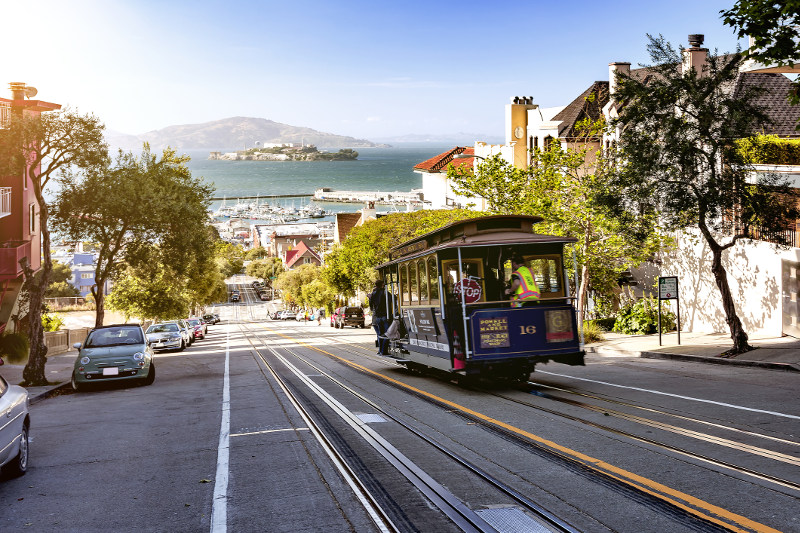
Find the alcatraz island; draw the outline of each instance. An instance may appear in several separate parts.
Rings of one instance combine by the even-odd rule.
[[[307,144],[303,145],[290,143],[280,145],[264,146],[233,152],[211,152],[208,159],[215,160],[239,161],[243,160],[260,161],[333,161],[356,160],[359,153],[351,149],[341,149],[337,152],[319,151],[316,146]]]

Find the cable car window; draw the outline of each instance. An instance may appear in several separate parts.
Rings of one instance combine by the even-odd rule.
[[[408,266],[408,262],[403,262],[405,263],[401,263],[399,272],[401,281],[400,286],[401,299],[404,304],[408,304],[410,302],[409,297],[409,291]]]
[[[418,260],[417,265],[418,265],[420,294],[420,303],[428,303],[429,299],[429,280],[427,270],[427,263],[425,258]]]
[[[419,294],[418,273],[417,262],[413,261],[409,263],[409,270],[408,274],[409,278],[409,300],[412,305],[419,304]]]
[[[442,266],[448,300],[452,298],[455,303],[461,302],[461,291],[459,286],[464,289],[465,303],[473,303],[486,301],[485,296],[485,289],[483,271],[483,261],[480,259],[462,259],[461,266],[459,270],[457,260],[442,261]]]
[[[540,297],[543,299],[561,297],[565,297],[563,281],[563,270],[560,256],[524,256],[525,263],[531,271],[533,275],[540,292]],[[510,279],[512,268],[509,260],[505,265],[505,280]]]
[[[430,300],[431,304],[439,304],[439,295],[438,272],[436,257],[434,254],[427,257],[427,268],[428,272]]]

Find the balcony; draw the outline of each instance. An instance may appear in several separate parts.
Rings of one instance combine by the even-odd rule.
[[[38,270],[40,266],[40,259],[31,257],[31,241],[8,241],[0,245],[0,280],[11,279],[17,278],[23,274],[23,270],[19,263],[22,258],[28,258],[29,263],[34,270]]]
[[[11,204],[11,187],[0,187],[0,219],[10,215],[11,213],[10,202]]]

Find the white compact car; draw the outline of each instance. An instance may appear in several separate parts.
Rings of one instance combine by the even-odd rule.
[[[27,469],[29,453],[29,430],[30,422],[27,390],[19,386],[9,384],[5,379],[0,376],[0,465],[6,475],[19,476],[25,473]]]

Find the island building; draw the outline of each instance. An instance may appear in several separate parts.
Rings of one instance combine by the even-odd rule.
[[[749,334],[774,336],[789,335],[800,337],[800,237],[800,220],[787,220],[785,233],[794,246],[781,248],[771,242],[772,238],[755,230],[726,252],[725,259],[732,293],[738,295],[735,308]],[[586,89],[565,106],[541,109],[530,96],[514,97],[505,107],[505,143],[501,145],[475,142],[473,164],[497,154],[519,168],[528,167],[532,152],[538,147],[544,148],[557,141],[565,150],[577,142],[575,127],[581,119],[602,117],[609,121],[618,116],[618,104],[613,101],[617,72],[645,81],[652,72],[647,68],[631,69],[630,62],[611,62],[609,66],[609,79],[591,82]],[[658,276],[677,275],[679,279],[683,331],[699,332],[728,332],[724,311],[699,231],[690,229],[675,235],[677,248],[626,274],[626,282],[636,284],[631,287],[637,298],[649,291]],[[773,121],[758,133],[772,134],[784,139],[800,139],[800,133],[795,128],[800,118],[800,106],[790,106],[786,98],[791,82],[784,74],[800,74],[800,64],[792,67],[760,64],[751,60],[742,65],[738,79],[729,89],[735,95],[744,88],[754,86],[765,90],[760,102]],[[703,35],[689,35],[690,46],[684,50],[682,68],[702,71],[710,50],[703,46]],[[770,172],[782,175],[800,192],[800,165],[783,164],[779,165],[755,165],[754,181],[758,173]],[[444,197],[435,203],[448,207],[455,196],[448,183],[442,184],[440,176],[436,187],[445,188],[444,193],[424,187],[426,198]],[[616,139],[617,132],[588,139],[597,149],[610,147]]]
[[[15,331],[20,318],[18,306],[20,291],[24,280],[22,264],[26,264],[37,272],[41,266],[41,235],[38,218],[40,207],[34,194],[32,181],[26,171],[18,174],[0,175],[0,334],[5,330]],[[18,81],[10,84],[11,98],[0,98],[0,128],[7,127],[9,119],[14,115],[34,117],[46,112],[58,110],[62,107],[58,104],[32,99],[38,94],[36,89]],[[37,166],[36,173],[41,170]]]

